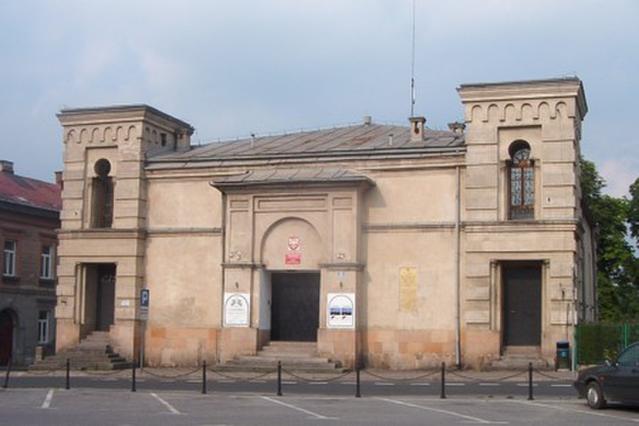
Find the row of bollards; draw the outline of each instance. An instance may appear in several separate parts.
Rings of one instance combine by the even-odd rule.
[[[446,365],[443,361],[441,364],[440,385],[440,399],[446,399]],[[283,396],[282,387],[282,363],[278,361],[277,367],[276,396]],[[528,366],[528,400],[534,400],[533,389],[533,367],[531,362]],[[355,385],[355,398],[361,398],[361,391],[360,368],[358,364],[355,369],[356,380]],[[207,365],[205,360],[202,364],[202,383],[201,394],[207,394]],[[137,392],[136,379],[136,371],[138,367],[138,362],[132,362],[131,377],[131,392]],[[69,390],[71,385],[70,380],[70,360],[66,359],[65,389]],[[4,389],[8,388],[10,375],[12,366],[11,359],[9,359],[3,385]]]

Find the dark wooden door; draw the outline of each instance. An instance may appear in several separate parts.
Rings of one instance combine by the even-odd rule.
[[[541,339],[541,267],[537,265],[525,265],[521,266],[505,266],[503,278],[504,300],[504,346],[539,346]]]
[[[0,312],[0,365],[7,365],[8,362],[12,355],[13,345],[13,332],[14,326],[13,319],[10,313],[6,311]]]
[[[320,277],[319,273],[273,273],[271,279],[272,286],[271,327],[271,340],[290,341],[316,341],[319,324],[319,293]]]
[[[96,295],[97,299],[96,304],[96,331],[109,331],[110,326],[114,324],[115,285],[115,265],[101,265],[98,270],[98,283]]]

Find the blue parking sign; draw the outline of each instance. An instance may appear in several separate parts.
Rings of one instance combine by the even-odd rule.
[[[150,293],[149,289],[142,289],[140,293],[140,306],[143,307],[147,308],[149,307]]]

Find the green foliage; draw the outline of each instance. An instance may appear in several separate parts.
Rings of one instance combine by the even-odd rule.
[[[581,159],[581,188],[583,202],[597,231],[597,275],[599,314],[601,320],[614,322],[621,321],[636,321],[639,317],[639,261],[633,246],[629,240],[630,235],[636,239],[639,234],[639,178],[630,187],[631,198],[619,198],[601,193],[606,183],[598,173],[593,162]]]
[[[600,364],[606,360],[614,361],[621,350],[639,339],[639,324],[623,323],[612,324],[610,323],[597,323],[595,324],[581,324],[577,326],[576,334],[577,342],[577,360],[580,365]]]
[[[631,234],[635,241],[635,245],[639,248],[639,178],[637,178],[631,186],[629,191],[631,197],[629,203],[628,219],[630,226]]]

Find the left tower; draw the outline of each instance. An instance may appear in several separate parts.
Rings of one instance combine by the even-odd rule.
[[[70,349],[91,334],[99,333],[123,356],[131,358],[137,353],[143,332],[138,311],[140,289],[145,287],[145,261],[147,198],[145,171],[145,160],[153,156],[189,149],[193,126],[147,105],[131,105],[96,108],[64,109],[57,116],[63,127],[64,161],[61,225],[59,236],[59,258],[56,318],[57,322],[56,350]]]

